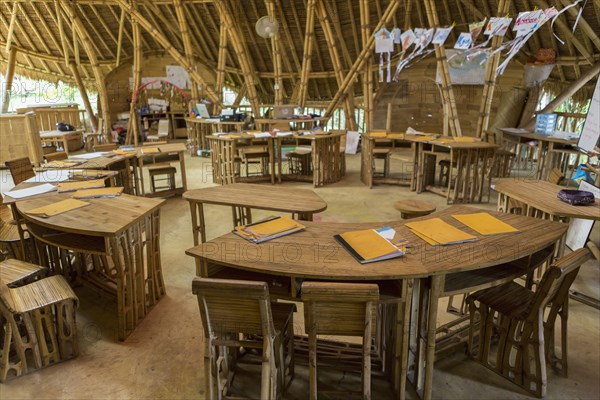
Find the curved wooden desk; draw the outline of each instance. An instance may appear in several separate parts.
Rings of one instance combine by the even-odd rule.
[[[202,263],[202,274],[208,276],[224,268],[231,268],[253,274],[263,280],[272,278],[276,289],[286,285],[290,288],[287,297],[297,297],[296,279],[309,279],[343,281],[405,281],[415,279],[411,315],[418,320],[411,321],[410,344],[414,365],[409,376],[421,396],[427,399],[431,398],[432,380],[435,346],[438,299],[443,296],[471,291],[500,284],[512,280],[526,272],[526,268],[515,265],[508,266],[502,264],[527,257],[554,245],[567,230],[565,224],[514,215],[491,212],[494,216],[519,229],[521,233],[489,236],[478,235],[480,241],[449,246],[431,246],[410,232],[403,222],[367,223],[324,223],[302,222],[307,226],[307,230],[258,245],[252,244],[231,233],[185,251],[189,255],[195,257]],[[366,265],[360,264],[334,240],[333,235],[350,230],[379,228],[388,225],[393,227],[401,238],[408,239],[413,245],[413,252],[403,257]],[[442,211],[412,221],[437,217],[470,233],[474,232],[450,216],[454,214],[479,212],[479,209],[463,206],[454,206]],[[407,357],[396,348],[393,357]],[[392,329],[402,329],[400,324]]]
[[[221,122],[218,118],[212,119],[195,118],[187,117],[185,118],[188,134],[188,138],[191,142],[195,155],[200,150],[208,150],[209,148],[206,137],[216,132],[240,132],[245,122]]]
[[[117,301],[118,323],[118,337],[122,341],[131,333],[152,307],[165,294],[160,255],[160,209],[165,200],[136,197],[124,194],[115,198],[87,199],[90,205],[48,218],[29,216],[26,211],[72,197],[70,193],[56,194],[19,201],[15,205],[20,216],[25,219],[30,233],[34,238],[38,254],[44,256],[39,262],[59,273],[76,276],[77,280],[99,292],[115,296]]]

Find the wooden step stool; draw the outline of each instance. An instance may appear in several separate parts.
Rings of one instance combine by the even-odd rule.
[[[436,211],[436,205],[432,202],[421,200],[400,200],[395,203],[394,206],[397,210],[401,212],[401,217],[404,219],[409,219],[418,217],[428,215]]]
[[[151,189],[153,193],[157,192],[157,189],[175,190],[175,178],[176,168],[168,164],[156,164],[148,166],[149,173],[151,182]],[[156,186],[157,176],[161,176],[165,175],[168,177],[158,180],[167,180],[167,186]]]
[[[375,160],[380,159],[384,160],[384,166],[382,176],[387,177],[389,176],[390,164],[390,156],[391,150],[388,148],[374,148],[373,151],[373,166],[374,176],[376,174],[375,169],[376,171],[375,164]]]

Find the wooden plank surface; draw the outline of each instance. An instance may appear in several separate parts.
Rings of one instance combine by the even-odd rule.
[[[327,208],[327,203],[311,190],[277,187],[254,184],[237,183],[229,185],[191,190],[184,193],[183,198],[191,202],[196,202],[229,206],[234,206],[245,207],[284,212],[297,213],[315,213],[323,211]]]
[[[571,205],[558,199],[557,195],[559,191],[566,188],[546,181],[530,180],[506,180],[495,184],[494,190],[546,213],[557,216],[573,218],[600,220],[600,202],[598,201],[591,205],[583,206],[577,206]]]
[[[186,254],[218,264],[251,271],[285,276],[320,279],[350,280],[395,279],[422,277],[484,268],[518,259],[542,249],[557,241],[567,230],[567,225],[523,216],[491,212],[495,217],[521,230],[516,234],[481,236],[450,216],[456,214],[482,212],[478,208],[463,206],[454,206],[426,217],[412,219],[411,222],[438,217],[450,224],[478,237],[480,241],[448,246],[430,246],[404,226],[404,221],[373,223],[319,223],[303,221],[306,230],[258,245],[250,243],[235,235],[230,233],[187,250]],[[336,234],[354,230],[380,228],[388,225],[397,231],[396,239],[406,239],[412,244],[411,253],[399,258],[364,265],[360,264],[332,237]]]
[[[55,193],[47,195],[20,201],[16,203],[17,210],[24,218],[44,227],[70,233],[94,236],[112,235],[123,231],[149,213],[159,208],[166,202],[162,199],[153,199],[123,194],[115,198],[85,199],[90,205],[48,218],[44,218],[27,215],[27,211],[70,198],[72,193]]]

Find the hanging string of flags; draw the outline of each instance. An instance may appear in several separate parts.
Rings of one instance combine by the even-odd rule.
[[[550,25],[554,35],[561,44],[565,43],[554,31],[554,22],[567,10],[583,2],[580,8],[572,29],[574,33],[588,0],[576,0],[559,11],[554,6],[544,10],[536,10],[519,13],[513,25],[514,37],[496,47],[489,47],[492,38],[496,36],[503,37],[507,34],[513,18],[508,17],[495,17],[469,24],[469,32],[461,32],[458,37],[453,47],[460,51],[451,56],[448,61],[457,56],[469,61],[476,57],[481,60],[481,64],[485,63],[489,57],[500,52],[504,52],[505,58],[496,70],[496,77],[502,74],[510,62],[526,43],[546,22],[551,21]],[[422,28],[408,29],[404,31],[395,26],[391,32],[384,27],[375,33],[375,52],[379,54],[379,82],[386,82],[397,81],[400,73],[429,55],[435,49],[429,48],[430,44],[443,46],[454,28],[454,23],[452,26],[426,29]],[[402,48],[393,78],[391,74],[392,55],[396,44]],[[478,38],[482,35],[486,37],[481,43],[475,44]]]

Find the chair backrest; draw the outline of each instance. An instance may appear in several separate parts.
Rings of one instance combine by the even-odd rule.
[[[565,177],[561,170],[557,168],[553,168],[549,176],[548,177],[548,182],[558,185],[561,183],[561,182]]]
[[[218,337],[224,333],[237,333],[258,334],[272,337],[275,332],[271,310],[268,286],[265,282],[214,279],[195,277],[192,282],[192,291],[197,297],[206,337]]]
[[[307,331],[314,330],[315,334],[332,335],[361,336],[367,337],[371,336],[373,318],[375,313],[373,311],[375,305],[379,298],[379,290],[376,284],[339,283],[329,282],[303,282],[301,290]]]
[[[44,157],[45,158],[46,162],[64,160],[68,158],[68,157],[67,153],[63,151],[64,152],[57,152],[45,154]]]
[[[35,172],[34,171],[30,159],[27,157],[11,160],[5,162],[6,167],[10,170],[14,184],[16,185],[26,180],[35,176]]]
[[[109,144],[98,144],[94,146],[94,151],[111,151],[117,149],[117,145],[113,143]]]
[[[555,304],[561,304],[568,297],[568,291],[576,276],[582,264],[591,258],[591,253],[587,248],[582,248],[562,257],[550,266],[544,274],[535,293],[533,300],[529,306],[527,314],[529,318],[533,318],[550,303]]]

